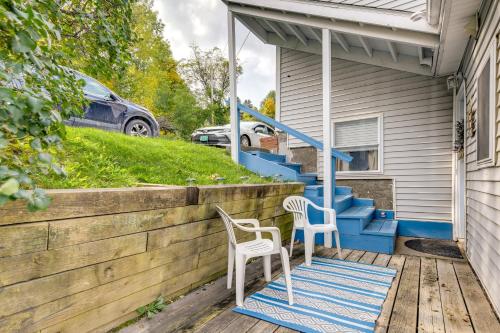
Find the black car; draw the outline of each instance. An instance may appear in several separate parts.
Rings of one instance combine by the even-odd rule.
[[[121,132],[132,136],[151,137],[159,135],[159,127],[158,123],[152,114],[145,108],[120,97],[95,79],[73,70],[73,72],[76,78],[84,81],[85,85],[83,89],[85,96],[90,102],[82,117],[72,117],[64,122],[68,125],[78,127],[93,127],[105,130]]]

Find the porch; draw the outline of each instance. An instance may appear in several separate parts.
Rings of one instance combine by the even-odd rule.
[[[360,250],[392,253],[396,236],[404,236],[402,224],[418,222],[421,232],[411,236],[426,237],[437,229],[448,228],[446,239],[464,238],[463,212],[459,203],[464,194],[464,187],[453,186],[465,175],[454,172],[459,163],[451,148],[455,133],[454,94],[446,78],[457,69],[460,62],[448,54],[464,52],[468,36],[440,29],[441,1],[409,1],[407,6],[374,8],[366,3],[358,5],[343,1],[228,1],[228,29],[232,157],[234,161],[263,176],[279,175],[283,180],[304,182],[307,186],[304,195],[319,205],[335,208],[340,217],[339,228],[343,245]],[[264,43],[277,46],[276,76],[276,118],[270,119],[237,103],[237,81],[234,25],[239,21]],[[243,112],[288,134],[285,151],[273,156],[241,152],[239,145],[239,119]],[[393,183],[383,191],[391,192],[391,203],[383,212],[374,195],[359,196],[355,188],[346,192],[335,182],[354,179],[367,180],[390,179]],[[316,169],[311,173],[300,172],[302,161],[289,158],[294,149],[315,148]],[[469,8],[459,15],[448,6],[441,8],[460,24],[474,9]],[[322,216],[312,217],[312,223],[322,223]],[[454,46],[453,52],[449,52],[451,42]],[[359,223],[353,227],[352,219]]]
[[[399,254],[389,255],[380,253],[355,250],[343,250],[347,260],[396,268],[398,272],[383,306],[382,313],[377,321],[376,332],[443,332],[500,332],[500,324],[480,284],[467,261],[408,256]],[[225,276],[213,283],[204,286],[170,305],[169,310],[148,321],[144,321],[120,331],[123,333],[134,332],[216,332],[277,333],[294,332],[293,330],[233,312],[234,305],[234,292],[225,288]],[[262,263],[258,260],[247,266],[247,277],[246,296],[264,287],[265,282],[262,276]],[[318,247],[316,254],[328,257],[336,257],[336,249],[329,249]],[[303,253],[300,247],[290,263],[294,266],[303,261]],[[280,273],[279,259],[273,262],[274,278]]]

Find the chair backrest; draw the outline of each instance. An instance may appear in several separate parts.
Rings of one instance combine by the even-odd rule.
[[[289,196],[284,200],[283,205],[284,209],[292,213],[294,218],[294,226],[302,228],[309,225],[308,212],[307,212],[309,204],[311,203],[309,199],[301,196]]]
[[[216,205],[216,209],[223,221],[227,232],[228,234],[228,241],[235,246],[237,244],[233,226],[233,223],[231,218],[223,209]]]

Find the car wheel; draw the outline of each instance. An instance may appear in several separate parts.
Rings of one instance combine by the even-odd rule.
[[[125,129],[125,133],[128,135],[140,137],[151,137],[152,135],[152,131],[150,125],[144,121],[140,119],[134,119],[128,123]]]
[[[246,146],[247,147],[251,146],[251,142],[248,136],[246,135],[242,135],[240,139],[240,143],[242,146]]]

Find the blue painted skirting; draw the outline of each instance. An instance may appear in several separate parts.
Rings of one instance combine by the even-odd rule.
[[[444,239],[449,240],[453,239],[453,227],[452,223],[446,222],[423,221],[409,220],[399,220],[397,232],[397,236],[416,237],[425,238]]]

